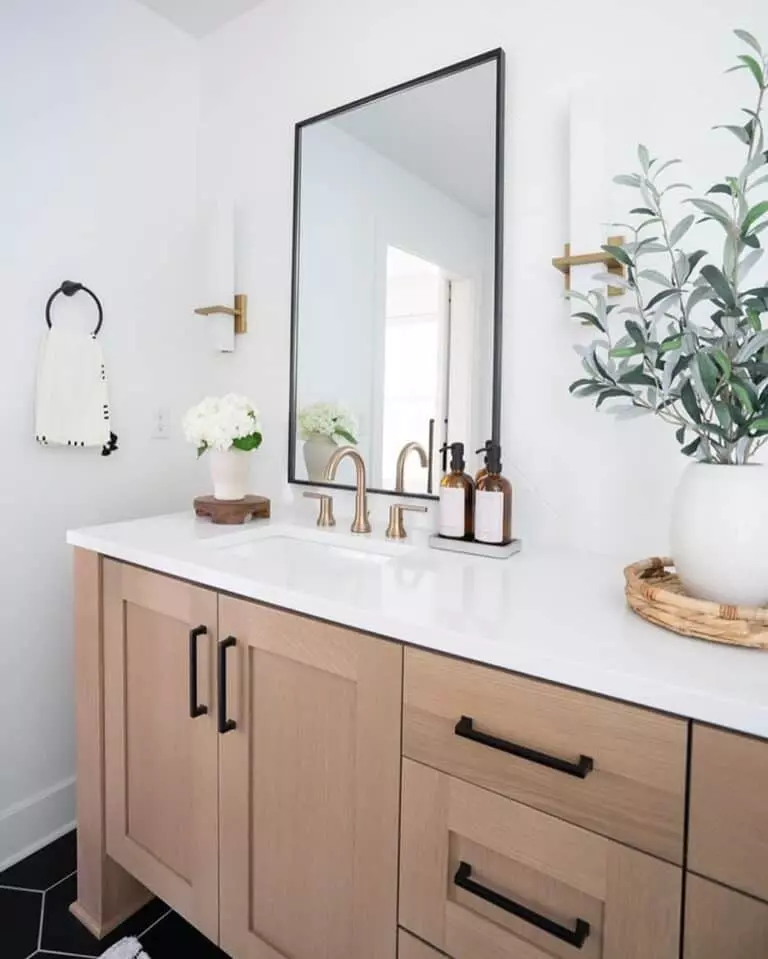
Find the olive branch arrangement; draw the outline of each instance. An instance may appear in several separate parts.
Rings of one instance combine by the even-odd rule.
[[[594,277],[601,283],[622,287],[631,298],[631,305],[609,305],[603,292],[568,294],[584,304],[577,317],[597,329],[601,335],[587,347],[577,347],[586,374],[569,388],[576,397],[594,397],[596,404],[623,418],[652,413],[673,426],[684,454],[712,464],[745,464],[768,439],[768,330],[763,330],[762,319],[768,311],[768,281],[752,284],[747,279],[763,258],[760,236],[768,227],[768,198],[768,168],[763,113],[768,84],[768,60],[756,38],[742,29],[734,32],[749,50],[729,72],[746,70],[757,86],[755,105],[743,109],[744,123],[720,127],[739,139],[746,154],[741,171],[715,184],[702,199],[686,183],[664,183],[679,160],[659,161],[642,144],[637,151],[641,171],[616,177],[614,181],[638,192],[640,203],[630,211],[634,222],[620,225],[632,238],[618,246],[607,245],[602,248],[626,266],[626,280],[607,273]],[[683,248],[682,244],[696,222],[718,223],[724,234],[717,266],[708,250]],[[670,223],[664,210],[672,192],[681,190],[690,195],[683,201],[693,209],[678,222]],[[649,256],[665,264],[659,269],[647,266]]]

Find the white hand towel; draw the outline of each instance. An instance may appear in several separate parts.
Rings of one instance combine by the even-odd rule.
[[[101,959],[150,959],[142,949],[141,945],[137,939],[133,938],[127,938],[122,940],[103,953]]]
[[[81,447],[103,447],[105,452],[117,448],[111,437],[110,414],[106,370],[100,345],[92,334],[53,328],[47,332],[42,348],[38,373],[35,434],[39,444]]]

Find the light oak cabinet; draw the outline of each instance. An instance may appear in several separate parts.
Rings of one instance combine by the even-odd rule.
[[[687,722],[640,708],[414,649],[407,649],[405,661],[404,708],[404,755],[679,865],[683,860]]]
[[[392,959],[397,951],[397,889],[402,651],[398,645],[225,596],[220,602],[220,631],[237,638],[237,646],[229,650],[227,712],[236,727],[221,737],[221,946],[238,959]]]
[[[421,650],[233,597],[78,550],[75,561],[78,776],[78,899],[71,910],[98,937],[104,936],[155,893],[236,959],[587,959],[766,959],[768,950],[768,828],[764,800],[768,785],[768,743]],[[683,827],[686,800],[690,811],[687,850]]]
[[[763,741],[696,724],[693,729],[690,810],[689,868],[696,873],[768,901],[768,744]]]
[[[759,901],[694,875],[688,876],[685,917],[685,938],[684,959],[765,959],[768,954],[768,904]]]
[[[405,759],[403,773],[400,924],[455,959],[498,959],[509,956],[531,959],[568,959],[577,953],[587,959],[678,959],[682,879],[680,868],[423,765]]]
[[[218,807],[219,762],[211,656],[217,637],[217,596],[213,592],[115,562],[105,561],[103,575],[106,828],[106,853],[214,941],[219,937]],[[190,651],[199,667],[195,694],[198,716],[190,717]]]

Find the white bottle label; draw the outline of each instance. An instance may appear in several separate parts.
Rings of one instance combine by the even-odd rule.
[[[500,492],[478,491],[476,495],[475,516],[475,537],[477,541],[493,544],[501,544],[504,540],[504,494]]]
[[[465,490],[461,488],[449,488],[441,487],[439,505],[439,535],[454,538],[463,538],[465,534]]]

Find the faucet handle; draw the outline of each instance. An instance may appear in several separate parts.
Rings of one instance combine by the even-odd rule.
[[[389,523],[386,532],[386,538],[391,539],[398,540],[407,538],[407,533],[405,529],[403,515],[405,511],[426,513],[428,507],[424,506],[400,503],[391,504],[389,511]]]
[[[318,527],[325,528],[334,527],[336,523],[333,511],[333,496],[317,492],[308,492],[303,493],[303,498],[318,500],[320,503],[320,509],[317,524]]]

